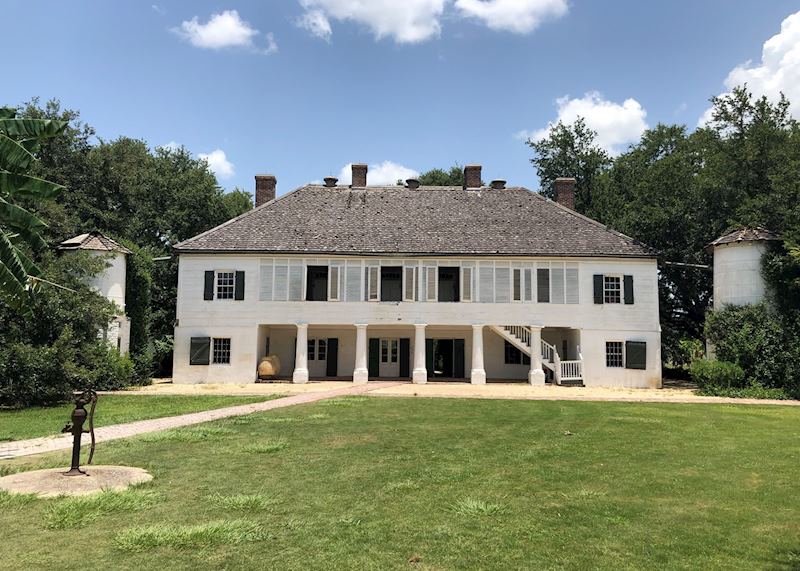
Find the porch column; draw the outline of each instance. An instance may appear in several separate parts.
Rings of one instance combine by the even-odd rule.
[[[367,324],[356,324],[356,347],[355,368],[353,374],[353,382],[361,384],[367,382],[369,375],[368,369],[367,328]]]
[[[412,373],[412,382],[418,384],[425,384],[427,381],[426,358],[426,353],[425,324],[415,324],[414,359],[414,365]]]
[[[309,374],[307,360],[308,362],[308,324],[304,323],[297,323],[296,347],[295,366],[292,378],[293,383],[301,384],[308,382]]]
[[[531,332],[531,352],[530,359],[531,367],[529,373],[529,383],[532,385],[545,385],[545,374],[542,367],[541,338],[541,326],[530,326]]]
[[[473,325],[472,342],[472,367],[470,377],[472,384],[486,384],[486,375],[484,367],[483,325]]]

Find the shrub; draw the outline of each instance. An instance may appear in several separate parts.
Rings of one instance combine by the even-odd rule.
[[[693,362],[690,368],[690,374],[693,381],[703,390],[707,390],[719,388],[740,388],[745,386],[745,374],[742,368],[734,363],[713,360],[699,359]]]
[[[788,400],[792,398],[784,389],[778,388],[767,388],[757,382],[752,382],[749,386],[741,388],[713,387],[708,387],[700,390],[699,393],[705,396],[715,396],[737,398],[766,399],[783,400]]]
[[[0,349],[0,405],[10,407],[25,407],[39,405],[55,405],[68,399],[72,388],[76,383],[76,377],[65,363],[69,363],[72,357],[66,336],[62,336],[52,347],[38,347],[25,343],[13,343]]]

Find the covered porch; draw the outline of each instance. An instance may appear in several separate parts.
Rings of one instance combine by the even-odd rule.
[[[556,373],[556,362],[560,372],[563,362],[576,360],[580,355],[580,332],[576,330],[530,326],[523,329],[528,333],[524,340],[515,336],[503,326],[480,324],[461,326],[417,324],[360,324],[325,325],[299,323],[291,325],[259,325],[257,362],[270,355],[280,362],[279,372],[260,381],[289,381],[296,383],[324,380],[346,380],[361,384],[373,380],[405,380],[420,384],[435,381],[485,383],[494,381],[539,384],[564,380],[564,375]]]

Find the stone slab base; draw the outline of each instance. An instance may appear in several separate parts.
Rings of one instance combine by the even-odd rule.
[[[152,480],[152,475],[142,468],[119,466],[98,466],[82,466],[87,475],[67,476],[62,475],[68,471],[69,467],[21,472],[0,478],[0,488],[10,493],[31,494],[36,494],[41,497],[52,497],[64,495],[71,496],[86,495],[108,490],[121,491],[134,484],[146,482]]]

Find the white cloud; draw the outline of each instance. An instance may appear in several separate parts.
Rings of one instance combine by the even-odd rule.
[[[196,47],[208,49],[220,49],[234,47],[249,48],[267,54],[277,52],[277,45],[271,33],[266,34],[267,48],[259,49],[254,42],[260,32],[246,21],[242,20],[236,10],[227,10],[217,14],[212,14],[207,23],[201,23],[196,15],[191,20],[183,21],[179,27],[173,29],[173,31]]]
[[[300,4],[307,11],[300,21],[307,25],[300,24],[319,37],[330,39],[330,19],[341,21],[352,21],[365,26],[372,32],[376,39],[391,37],[398,43],[418,43],[439,36],[441,29],[440,20],[447,0],[300,0]],[[317,27],[310,27],[311,22],[315,22]]]
[[[210,170],[219,178],[229,178],[235,175],[234,165],[228,160],[224,151],[220,149],[217,149],[207,154],[201,153],[197,154],[199,158],[207,162]]]
[[[157,4],[152,4],[152,8],[157,14],[161,15],[165,15],[166,13],[166,9]]]
[[[178,150],[183,146],[178,143],[173,140],[163,145],[160,147],[171,151],[176,151]]]
[[[408,178],[413,178],[418,176],[420,172],[387,160],[381,163],[369,165],[367,177],[367,181],[368,185],[395,185],[398,180],[404,181]],[[339,184],[347,185],[352,182],[352,163],[349,163],[341,169],[339,176]]]
[[[783,92],[791,103],[791,113],[796,118],[800,118],[800,12],[796,12],[783,20],[780,32],[767,40],[763,45],[761,60],[756,66],[750,61],[736,66],[728,75],[723,84],[729,89],[746,83],[748,88],[756,97],[765,96],[776,101]],[[701,118],[698,125],[702,125],[711,118],[711,113],[708,109]]]
[[[312,35],[329,42],[332,34],[332,30],[328,19],[322,10],[310,10],[305,12],[303,16],[298,21],[298,26],[309,31]]]
[[[466,17],[476,18],[493,30],[503,30],[521,34],[528,33],[534,30],[547,18],[555,18],[565,15],[569,9],[566,0],[455,0],[455,5],[462,15]]]
[[[597,133],[597,144],[613,154],[618,154],[628,144],[639,140],[643,132],[647,129],[646,112],[639,102],[631,98],[627,99],[621,104],[603,99],[599,92],[588,92],[581,98],[570,98],[566,96],[557,99],[558,114],[556,119],[546,127],[535,131],[520,131],[514,136],[536,140],[546,137],[552,127],[560,121],[566,124],[573,124],[578,117],[584,118],[586,125]]]

